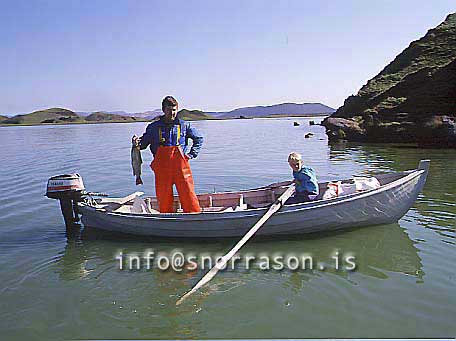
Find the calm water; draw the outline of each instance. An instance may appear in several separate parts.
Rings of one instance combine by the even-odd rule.
[[[245,189],[291,178],[286,159],[289,151],[302,152],[306,163],[315,168],[321,181],[380,171],[388,172],[415,168],[421,158],[431,158],[431,168],[425,189],[412,209],[396,224],[352,230],[346,232],[250,242],[243,252],[290,253],[309,253],[316,259],[328,259],[335,250],[355,254],[358,267],[356,271],[264,271],[257,269],[221,272],[206,288],[178,308],[174,302],[201,277],[202,273],[177,273],[154,270],[120,271],[114,258],[118,251],[142,253],[147,248],[166,252],[177,248],[185,252],[222,252],[229,249],[235,240],[192,242],[119,237],[97,234],[85,229],[79,239],[67,240],[58,202],[43,197],[47,178],[58,173],[78,172],[82,175],[87,189],[122,197],[138,189],[153,195],[153,176],[147,165],[152,160],[149,151],[142,153],[146,163],[143,167],[145,186],[135,187],[130,164],[130,135],[142,133],[145,123],[0,128],[1,157],[0,184],[3,193],[0,206],[0,329],[2,339],[19,340],[26,337],[79,339],[92,338],[251,338],[454,337],[456,333],[456,176],[456,151],[420,149],[382,145],[339,144],[329,147],[322,126],[308,126],[308,119],[257,119],[253,120],[212,121],[195,123],[207,139],[198,159],[191,161],[197,192]],[[315,134],[311,139],[303,138],[308,131]],[[293,127],[293,120],[299,121],[301,126]]]

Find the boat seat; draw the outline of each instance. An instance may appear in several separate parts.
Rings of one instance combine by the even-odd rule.
[[[214,206],[212,207],[206,207],[202,208],[203,212],[220,212],[226,209],[226,207],[219,206],[219,207]]]
[[[117,213],[132,213],[131,211],[132,205],[123,205],[118,208],[112,211],[112,212]]]
[[[244,195],[242,194],[240,194],[239,198],[239,202],[238,207],[237,205],[234,209],[234,211],[246,210],[247,209],[247,205],[248,204],[244,203]]]

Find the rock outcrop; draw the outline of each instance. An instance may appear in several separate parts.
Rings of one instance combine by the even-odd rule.
[[[375,77],[367,82],[356,95],[348,97],[342,106],[332,115],[321,123],[326,127],[329,140],[346,139],[356,141],[391,142],[417,142],[424,145],[456,146],[456,14],[450,14],[443,23],[431,30],[422,38],[413,42]]]

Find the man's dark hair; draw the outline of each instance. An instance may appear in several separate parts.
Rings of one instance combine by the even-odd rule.
[[[167,96],[163,99],[162,104],[162,109],[163,111],[166,106],[178,106],[178,102],[177,101],[174,97],[170,96]]]

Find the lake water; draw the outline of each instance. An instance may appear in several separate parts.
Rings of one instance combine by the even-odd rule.
[[[144,186],[135,187],[130,164],[130,136],[143,133],[146,123],[19,127],[0,127],[1,158],[0,183],[2,190],[0,209],[0,332],[3,340],[43,339],[146,338],[321,338],[454,337],[456,333],[456,175],[456,151],[370,144],[347,144],[328,145],[322,126],[309,126],[306,118],[194,122],[205,135],[205,144],[198,158],[191,161],[197,192],[236,190],[260,186],[292,177],[286,158],[290,151],[301,152],[306,163],[315,169],[320,180],[328,180],[381,171],[388,172],[415,168],[420,159],[431,158],[431,167],[426,186],[413,207],[397,224],[357,229],[336,233],[276,239],[252,240],[242,252],[261,253],[308,253],[319,259],[328,259],[335,250],[356,255],[357,270],[353,271],[335,271],[300,270],[266,271],[256,268],[222,272],[206,287],[179,307],[174,306],[177,298],[192,287],[202,275],[201,271],[180,273],[155,270],[118,270],[117,253],[141,253],[147,249],[166,252],[176,249],[186,252],[225,252],[234,244],[235,240],[197,241],[159,240],[98,234],[86,229],[77,239],[67,239],[58,202],[44,197],[46,181],[52,175],[79,171],[88,190],[106,192],[114,196],[124,196],[139,189],[153,196],[153,176],[147,164],[151,161],[150,151],[143,151]],[[314,137],[304,139],[306,132],[314,132]],[[300,127],[293,127],[293,120],[301,123]]]

